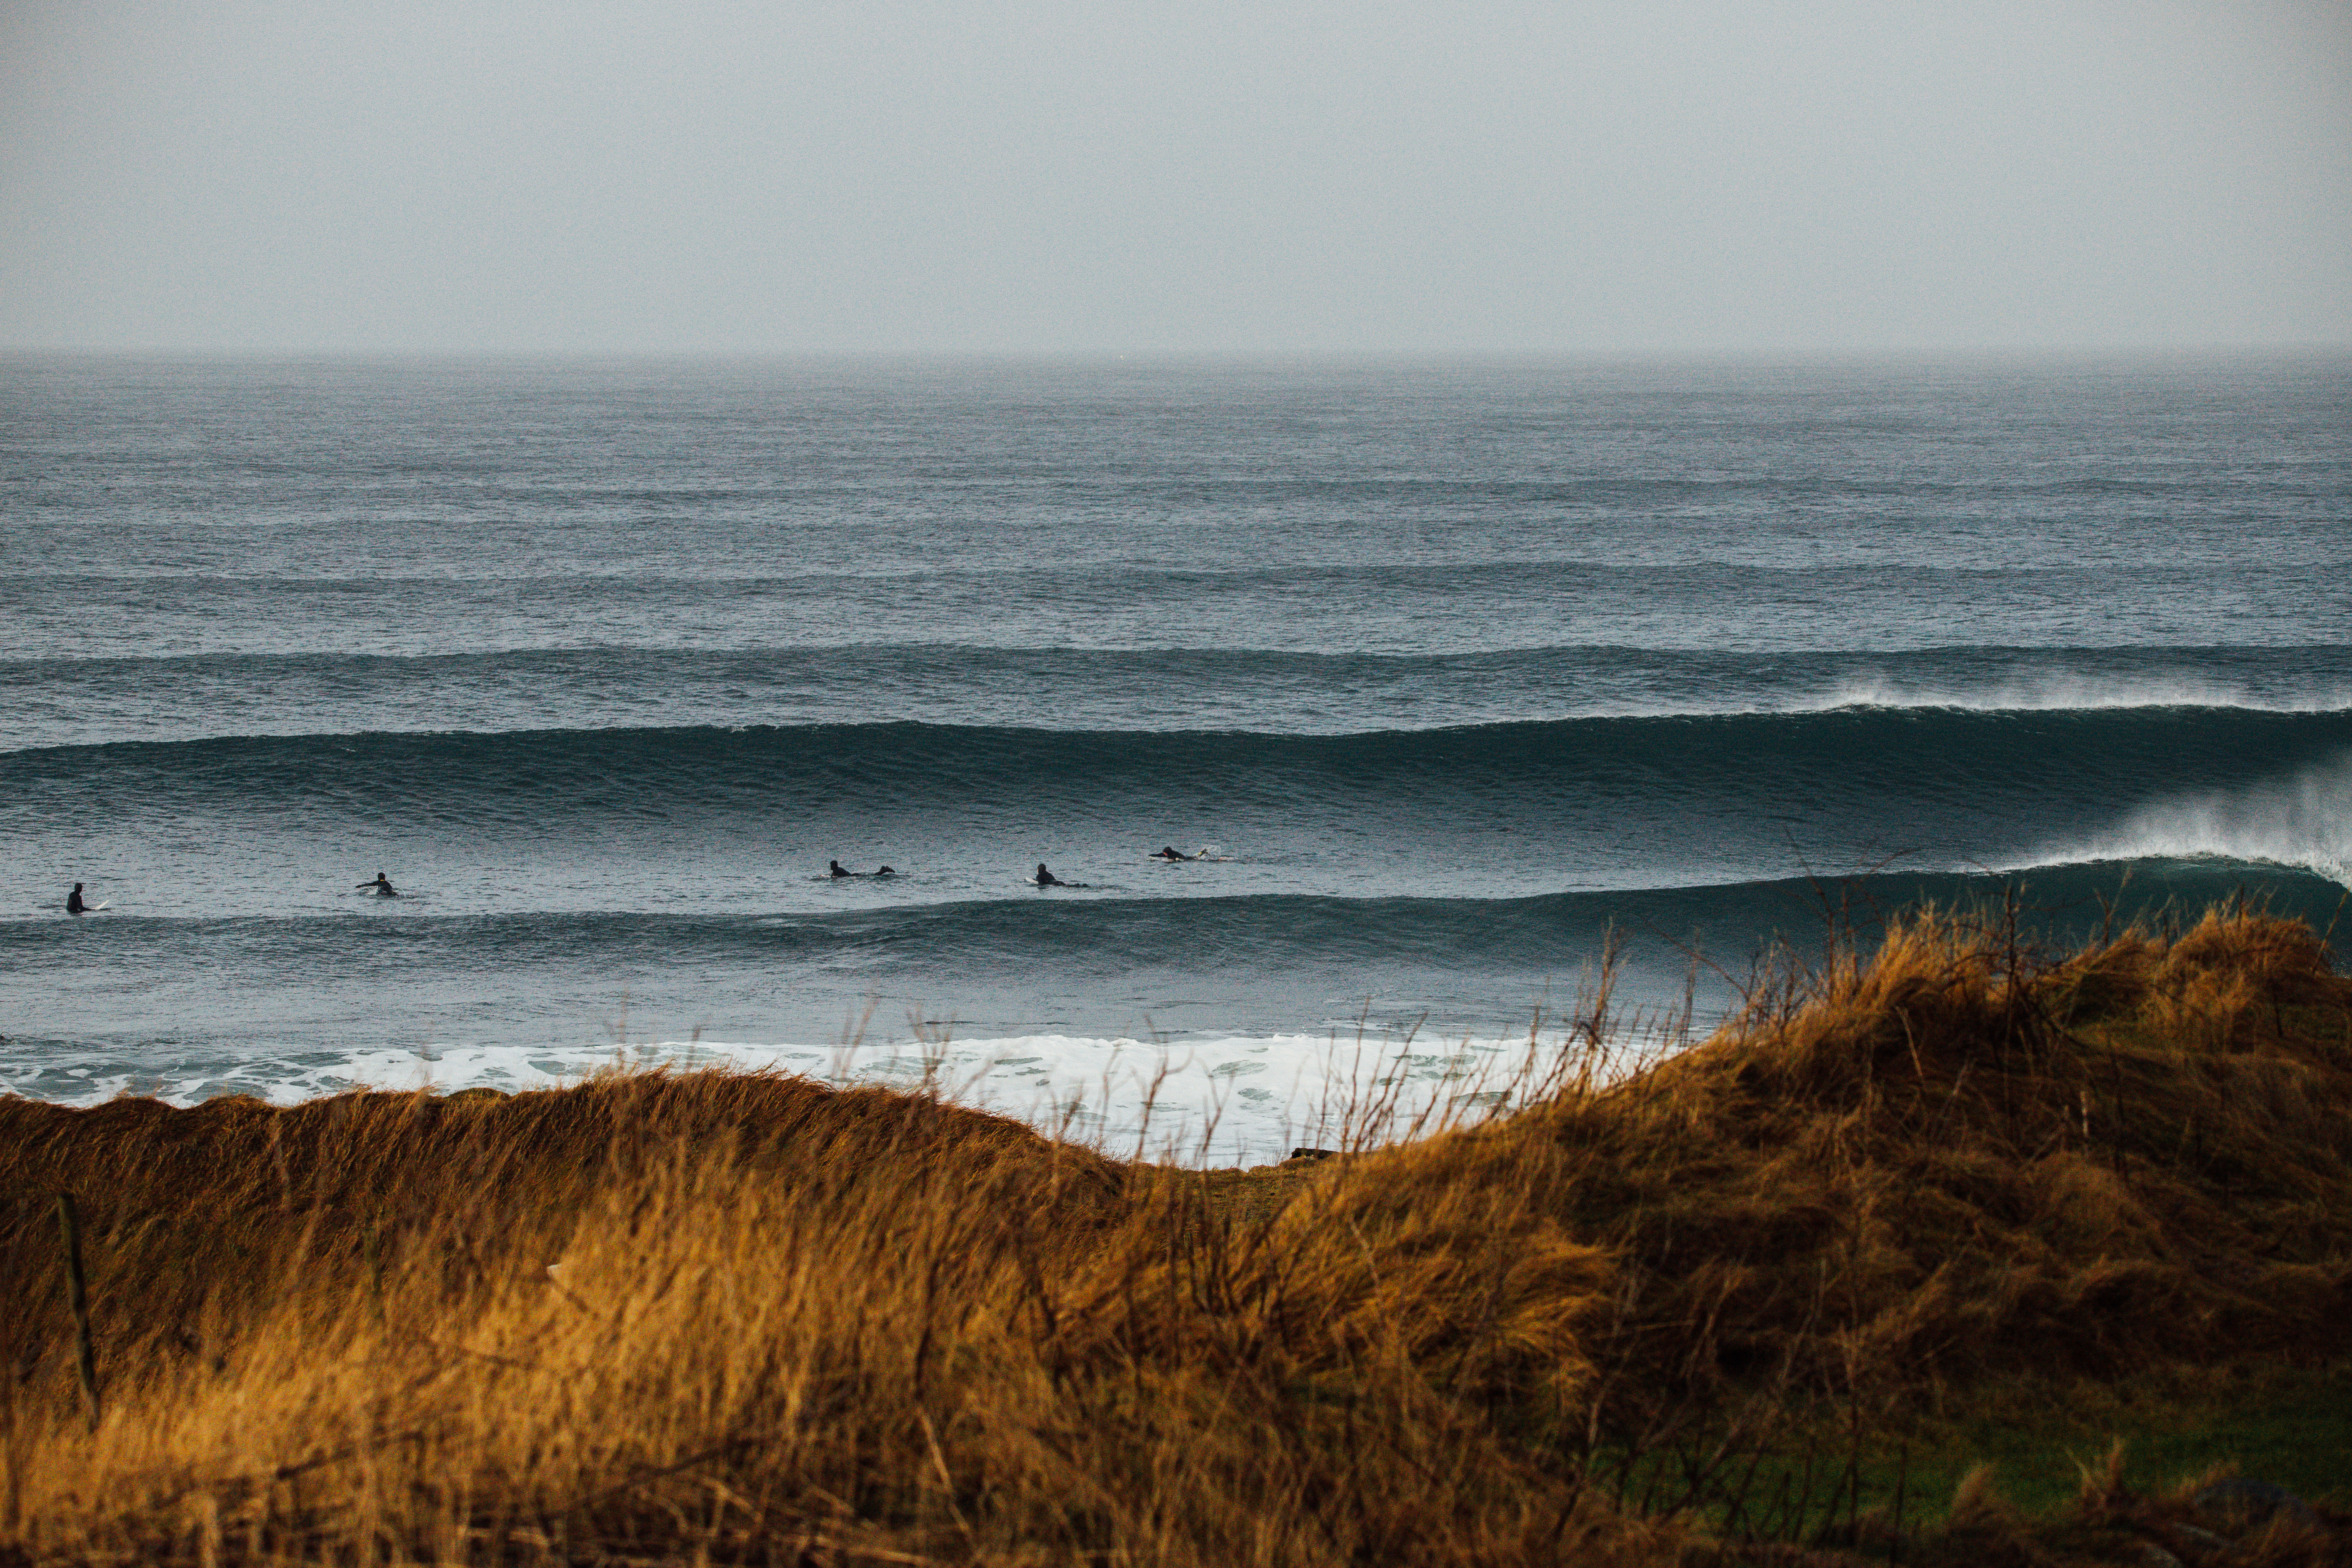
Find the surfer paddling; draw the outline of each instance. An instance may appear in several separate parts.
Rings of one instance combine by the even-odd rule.
[[[893,868],[886,864],[872,873],[862,873],[852,871],[845,868],[835,859],[829,862],[829,878],[835,879],[862,877],[879,879],[892,878],[898,874]]]
[[[1155,852],[1149,858],[1172,862],[1190,861],[1200,858],[1199,856],[1184,854],[1176,850],[1171,847],[1164,847],[1160,851]]]
[[[357,885],[356,890],[372,890],[376,896],[389,898],[400,896],[381,869],[373,880]]]

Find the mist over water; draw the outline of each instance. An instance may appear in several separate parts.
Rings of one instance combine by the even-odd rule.
[[[1996,895],[2012,874],[2053,937],[2131,909],[2253,892],[2325,924],[2346,891],[2352,768],[2352,363],[1891,366],[154,363],[16,358],[0,375],[0,1082],[36,1095],[325,1093],[347,1082],[530,1085],[673,1047],[802,1070],[921,1079],[1046,1121],[1079,1109],[1115,1142],[1167,1063],[1156,1120],[1219,1117],[1219,1157],[1280,1152],[1339,1087],[1395,1070],[1443,1098],[1573,991],[1614,931],[1633,1005],[1720,1007],[1759,943],[1819,932],[1824,900],[1873,909]],[[77,921],[60,912],[73,881],[110,908]],[[1038,891],[1020,880],[1041,860],[1080,889]],[[898,877],[830,880],[828,860]],[[358,891],[381,868],[405,897]]]

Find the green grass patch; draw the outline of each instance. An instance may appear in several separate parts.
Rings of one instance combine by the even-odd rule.
[[[2103,1399],[2097,1390],[2077,1386],[2069,1397],[2100,1408],[1965,1415],[1906,1434],[1865,1431],[1858,1444],[1850,1431],[1824,1425],[1762,1451],[1724,1451],[1720,1441],[1652,1452],[1613,1479],[1623,1500],[1640,1509],[1682,1508],[1709,1531],[1734,1539],[1806,1541],[1837,1533],[1853,1520],[1875,1513],[1908,1532],[1941,1526],[1962,1479],[1981,1464],[1993,1467],[1993,1493],[2028,1517],[2045,1517],[2063,1510],[2080,1493],[2085,1471],[2102,1472],[2112,1446],[2124,1444],[2124,1480],[2134,1492],[2160,1495],[2223,1469],[2283,1488],[2307,1501],[2338,1509],[2352,1505],[2352,1365],[2303,1373],[2277,1372],[2192,1399]]]

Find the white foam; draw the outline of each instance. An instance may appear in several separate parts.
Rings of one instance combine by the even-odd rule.
[[[1529,1062],[1529,1041],[1447,1042],[1306,1036],[1213,1037],[1166,1041],[1042,1035],[970,1041],[914,1040],[844,1047],[740,1042],[679,1041],[562,1049],[512,1046],[358,1049],[327,1061],[257,1058],[212,1073],[154,1076],[52,1066],[37,1076],[16,1070],[16,1090],[68,1104],[91,1105],[129,1090],[183,1105],[236,1091],[286,1105],[360,1088],[446,1092],[481,1086],[509,1092],[560,1087],[613,1068],[721,1067],[803,1074],[837,1084],[934,1089],[947,1098],[1018,1118],[1047,1132],[1094,1144],[1113,1155],[1220,1165],[1267,1163],[1298,1146],[1331,1148],[1394,1137],[1414,1129],[1479,1118],[1508,1105],[1513,1077]]]
[[[1844,679],[1819,700],[1822,708],[1946,709],[1988,712],[2137,710],[2156,708],[2197,707],[2279,712],[2339,712],[2352,708],[2352,688],[2332,683],[2300,690],[2258,691],[2244,683],[2173,672],[2125,675],[2092,674],[2076,671],[2020,673],[1994,681],[1953,685],[1927,683],[1892,675],[1859,674]],[[1794,710],[1806,710],[1811,704],[1799,704]]]

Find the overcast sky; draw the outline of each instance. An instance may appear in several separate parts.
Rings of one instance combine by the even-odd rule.
[[[2352,5],[2341,0],[1982,3],[1279,4],[0,4],[0,346],[183,350],[1707,353],[2352,342]]]

